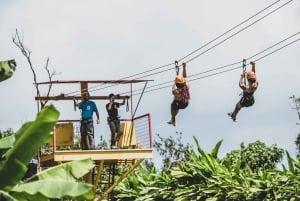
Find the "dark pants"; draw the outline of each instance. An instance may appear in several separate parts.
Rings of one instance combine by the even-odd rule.
[[[184,109],[188,106],[188,102],[179,101],[173,100],[173,102],[171,104],[171,108],[176,109]]]
[[[116,120],[108,120],[109,128],[110,126],[111,136],[111,146],[114,146],[116,142],[116,140],[118,141],[121,135],[120,124],[120,120],[118,119]]]
[[[94,144],[94,131],[93,120],[88,120],[90,121],[81,121],[80,131],[81,135],[81,149],[83,150],[94,149],[95,145]]]
[[[254,96],[243,96],[240,100],[240,105],[243,107],[249,107],[253,105],[255,101]]]

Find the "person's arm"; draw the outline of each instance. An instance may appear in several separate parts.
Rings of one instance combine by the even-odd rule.
[[[76,111],[76,109],[78,106],[77,100],[75,98],[73,99],[74,105],[74,111]]]
[[[250,64],[252,65],[252,69],[251,69],[255,74],[255,69],[256,71],[255,66],[256,65],[255,61],[251,61]]]
[[[112,99],[111,97],[109,104],[107,106],[107,110],[111,110],[113,103]]]
[[[172,93],[177,89],[176,82],[174,80],[174,83],[172,87]]]
[[[183,71],[182,75],[185,79],[187,77],[186,68],[186,63],[183,63]]]
[[[123,98],[123,102],[121,103],[118,104],[120,105],[124,105],[125,103],[126,98]]]
[[[243,72],[241,75],[241,77],[239,81],[239,85],[241,89],[245,90],[246,88],[245,81],[244,83],[245,75],[246,72]]]
[[[98,125],[100,122],[100,116],[98,110],[95,111],[97,119],[96,121]]]
[[[189,88],[189,83],[187,79],[185,83],[185,84],[187,88],[188,90]]]

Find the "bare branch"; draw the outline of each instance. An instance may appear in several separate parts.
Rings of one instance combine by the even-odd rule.
[[[40,97],[40,91],[38,87],[37,76],[35,70],[31,61],[31,51],[24,46],[24,43],[19,34],[18,30],[16,28],[16,34],[12,38],[13,43],[21,50],[22,54],[26,57],[27,61],[28,62],[33,75],[34,83],[36,89],[37,97]],[[48,57],[45,65],[45,69],[48,75],[49,81],[52,81],[53,76],[57,75],[56,74],[55,70],[51,73],[48,67],[50,59]],[[41,100],[40,99],[40,104],[42,109],[46,104],[48,101],[48,100],[44,102]],[[52,84],[50,84],[47,92],[47,96],[49,96],[52,86]]]

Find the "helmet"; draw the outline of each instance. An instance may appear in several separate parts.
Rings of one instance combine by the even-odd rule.
[[[175,79],[175,81],[176,83],[181,84],[185,83],[185,78],[181,75],[177,75]]]
[[[252,71],[248,72],[247,73],[247,77],[248,81],[250,79],[256,79],[256,76],[254,72]]]

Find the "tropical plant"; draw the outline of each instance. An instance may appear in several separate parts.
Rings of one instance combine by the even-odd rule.
[[[188,143],[186,145],[182,143],[182,133],[180,132],[176,132],[177,139],[172,136],[165,138],[161,137],[158,133],[157,136],[159,140],[154,140],[154,145],[153,145],[156,150],[162,158],[163,165],[162,170],[166,171],[170,170],[173,167],[177,166],[178,162],[186,159],[186,157],[185,152],[193,147]]]
[[[295,108],[292,109],[295,109],[297,111],[298,117],[300,121],[300,97],[296,98],[294,94],[293,96],[290,97],[295,105]],[[300,133],[299,133],[295,141],[297,152],[297,157],[300,157]],[[300,125],[300,123],[298,122],[295,124]]]
[[[5,152],[0,159],[0,176],[1,180],[0,185],[0,200],[14,201],[33,200],[45,201],[51,198],[58,199],[65,198],[69,198],[81,200],[88,199],[92,199],[94,196],[93,190],[91,185],[77,182],[76,180],[86,174],[94,165],[90,159],[80,161],[76,161],[52,168],[42,172],[30,178],[23,182],[22,179],[27,170],[27,165],[38,152],[41,145],[48,142],[52,137],[52,132],[55,124],[59,117],[59,113],[52,104],[43,108],[38,114],[35,121],[25,123],[15,134],[0,139],[0,150]]]
[[[257,172],[258,170],[265,169],[274,169],[279,162],[281,162],[282,158],[283,158],[284,150],[280,148],[277,147],[277,145],[273,145],[269,147],[264,143],[260,141],[255,141],[257,142],[250,143],[246,146],[242,142],[239,150],[234,150],[228,153],[225,158],[223,162],[233,165],[238,162],[241,162],[241,168],[250,167],[252,171]]]
[[[0,82],[1,82],[10,78],[13,74],[16,68],[16,64],[15,60],[7,60],[5,61],[0,61]]]
[[[152,200],[157,201],[219,201],[227,200],[232,201],[270,201],[293,200],[298,200],[300,196],[300,182],[299,178],[300,168],[300,159],[294,160],[289,156],[288,152],[286,152],[288,160],[288,167],[283,166],[283,172],[271,167],[267,168],[263,165],[253,171],[249,164],[245,162],[246,158],[236,158],[235,163],[229,163],[218,158],[219,149],[222,143],[222,140],[217,143],[210,153],[206,153],[200,146],[198,140],[194,138],[197,146],[197,150],[187,150],[187,160],[183,162],[179,162],[178,166],[174,167],[169,171],[162,171],[156,174],[150,173],[145,172],[152,177],[138,176],[140,171],[131,176],[136,179],[129,178],[120,184],[117,195],[118,201],[129,200],[148,201]],[[148,182],[144,182],[146,177]]]

